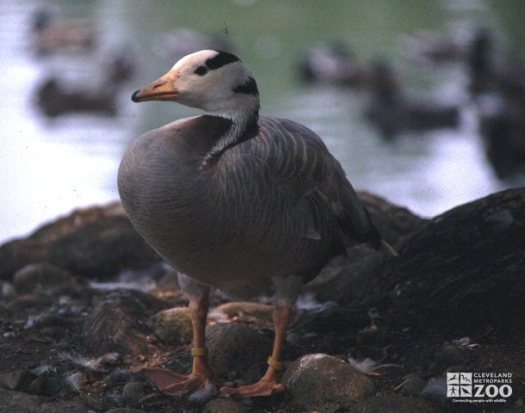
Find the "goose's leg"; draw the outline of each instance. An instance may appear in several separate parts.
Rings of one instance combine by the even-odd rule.
[[[269,366],[265,374],[258,382],[251,385],[243,386],[237,388],[229,387],[222,387],[220,390],[221,395],[230,396],[237,396],[242,398],[268,396],[276,392],[284,391],[285,387],[279,380],[279,373],[282,369],[282,365],[280,361],[287,327],[291,318],[292,310],[292,306],[276,306],[273,314],[275,329],[275,336],[272,354],[268,361]]]
[[[205,338],[205,331],[207,315],[209,303],[209,288],[182,274],[179,274],[179,284],[182,290],[187,294],[190,299],[189,306],[191,314],[193,333],[193,346],[192,350],[193,360],[192,372],[188,375],[178,375],[166,369],[149,369],[145,370],[146,375],[152,380],[163,393],[171,395],[181,395],[201,388],[205,391],[210,393],[216,391],[216,381],[213,374],[210,369],[207,362]]]
[[[268,396],[274,393],[284,391],[285,387],[280,381],[279,376],[283,366],[281,361],[282,351],[286,336],[286,332],[292,316],[294,305],[303,283],[301,278],[293,276],[284,278],[273,278],[276,289],[277,299],[273,314],[273,318],[275,329],[275,335],[272,354],[268,361],[268,368],[265,374],[258,382],[251,385],[243,386],[237,388],[227,387],[222,387],[220,390],[221,395],[230,396],[237,396],[243,398]]]

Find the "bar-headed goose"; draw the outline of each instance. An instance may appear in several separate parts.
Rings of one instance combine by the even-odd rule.
[[[313,278],[332,257],[345,253],[345,242],[367,242],[376,248],[383,245],[379,234],[346,178],[340,165],[316,134],[304,126],[290,120],[259,116],[259,94],[254,78],[237,57],[226,52],[204,50],[186,56],[177,62],[169,72],[148,86],[135,92],[131,98],[136,102],[153,100],[172,101],[205,110],[205,115],[178,120],[144,134],[133,143],[124,155],[119,171],[118,182],[121,199],[134,226],[150,245],[179,272],[179,285],[189,298],[193,324],[193,368],[190,376],[179,376],[167,370],[153,369],[146,371],[151,379],[167,394],[179,394],[213,384],[214,377],[207,364],[204,332],[207,316],[209,288],[215,286],[240,297],[253,296],[272,281],[276,288],[275,325],[275,342],[266,374],[255,384],[238,388],[222,387],[221,394],[236,394],[242,397],[263,396],[284,389],[277,375],[282,368],[281,353],[293,306],[303,284]]]

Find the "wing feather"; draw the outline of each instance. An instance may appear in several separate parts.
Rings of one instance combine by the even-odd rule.
[[[340,223],[342,232],[355,240],[376,244],[380,242],[378,233],[373,225],[367,212],[361,203],[354,189],[348,180],[339,162],[332,156],[319,136],[304,126],[289,120],[274,118],[260,118],[260,138],[264,143],[257,145],[253,148],[255,154],[264,160],[275,180],[289,196],[295,197],[296,202],[306,197],[315,191],[325,199],[331,213],[335,215]]]

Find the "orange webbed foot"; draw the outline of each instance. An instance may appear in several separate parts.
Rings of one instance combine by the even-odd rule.
[[[217,386],[211,375],[206,373],[198,374],[193,373],[189,375],[178,375],[166,369],[154,368],[156,369],[146,369],[144,372],[155,384],[161,392],[168,395],[175,396],[181,396],[188,393],[197,391],[198,390],[207,393],[215,393]]]

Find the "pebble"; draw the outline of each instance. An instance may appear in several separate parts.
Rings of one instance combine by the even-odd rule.
[[[373,382],[367,377],[349,364],[338,358],[324,354],[308,354],[295,361],[285,372],[282,380],[287,388],[292,400],[292,404],[305,409],[318,409],[327,413],[333,413],[339,409],[347,407],[372,394],[376,390]]]
[[[446,385],[446,381],[445,377],[441,376],[437,376],[429,379],[427,383],[421,393],[422,397],[434,400],[446,400],[446,392],[447,390]]]
[[[65,388],[65,384],[64,380],[62,376],[58,374],[43,374],[32,381],[29,387],[29,393],[38,395],[51,396],[55,396],[62,392]]]
[[[266,361],[271,352],[272,346],[271,340],[256,330],[242,324],[230,323],[225,324],[216,324],[208,327],[206,331],[207,339],[209,361],[212,368],[219,376],[223,381],[229,381],[237,379],[241,379],[247,383],[252,383],[259,379],[267,368]]]
[[[0,389],[0,411],[3,413],[85,413],[88,411],[85,404],[81,401],[63,400],[56,400],[53,398],[38,396],[33,395],[23,392]]]
[[[152,317],[153,331],[156,336],[161,340],[171,345],[179,345],[191,343],[193,335],[192,325],[190,313],[190,309],[186,307],[176,307],[166,310],[164,310],[156,314]]]
[[[207,403],[202,413],[245,413],[246,410],[243,404],[229,399],[222,398],[218,398],[212,400]]]
[[[30,384],[37,376],[27,369],[17,369],[10,372],[0,374],[0,387],[11,390],[24,390],[28,388]]]
[[[53,292],[54,288],[70,280],[72,277],[71,273],[48,263],[36,263],[26,265],[15,273],[13,279],[14,286],[18,294],[30,293],[49,294]]]
[[[445,368],[453,366],[463,365],[468,361],[468,357],[466,353],[455,345],[453,344],[445,343],[437,353],[435,358],[438,363]]]
[[[148,344],[145,337],[152,332],[146,324],[147,317],[157,311],[163,305],[159,300],[141,291],[125,289],[118,289],[98,295],[96,301],[83,325],[82,335],[87,349],[93,352],[111,352],[118,351],[123,357],[129,354],[145,354],[148,350]]]
[[[143,398],[145,394],[144,387],[143,383],[135,381],[129,381],[123,388],[123,394],[125,399],[130,402],[135,402]]]
[[[16,295],[16,291],[14,287],[11,283],[4,281],[0,281],[0,297],[7,298],[14,297],[12,296]]]
[[[418,374],[414,373],[408,373],[404,378],[403,382],[399,388],[399,394],[405,396],[416,396],[420,395],[426,384],[426,381],[421,378]]]
[[[132,375],[130,371],[125,369],[116,369],[104,378],[104,382],[109,385],[116,385],[122,383],[124,383],[130,381],[132,377]]]

